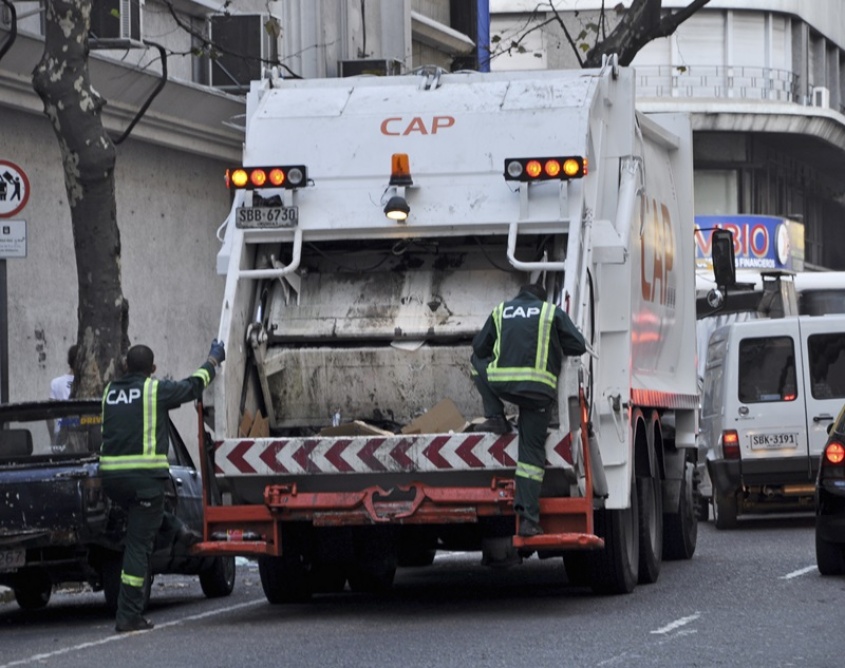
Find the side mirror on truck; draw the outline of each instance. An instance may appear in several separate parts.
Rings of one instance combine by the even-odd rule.
[[[716,288],[707,293],[707,302],[709,307],[714,310],[720,309],[724,304],[728,288],[736,285],[735,253],[734,255],[733,233],[723,229],[715,229],[711,235],[712,263]]]

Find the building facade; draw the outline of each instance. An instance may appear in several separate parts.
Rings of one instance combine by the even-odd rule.
[[[639,108],[647,112],[684,111],[691,115],[694,141],[696,215],[766,214],[804,222],[806,267],[845,270],[845,114],[845,4],[838,0],[745,0],[712,0],[668,37],[654,40],[639,52],[631,64],[637,71]],[[569,0],[537,3],[526,0],[491,0],[492,69],[579,67],[578,50],[594,40],[602,3],[597,0]],[[605,2],[611,28],[621,17]],[[664,0],[664,8],[678,9],[689,2]]]
[[[90,69],[93,85],[107,101],[102,118],[117,146],[116,181],[117,219],[121,235],[123,292],[129,303],[130,342],[148,344],[155,350],[160,374],[180,378],[191,373],[217,334],[225,278],[215,272],[221,227],[231,202],[223,180],[226,167],[239,164],[243,135],[244,96],[250,82],[272,66],[285,76],[306,77],[401,73],[431,63],[447,68],[475,65],[479,11],[486,21],[486,2],[456,3],[442,0],[240,0],[95,0],[92,20]],[[0,200],[0,250],[3,246],[2,230],[13,230],[14,253],[0,259],[0,289],[8,307],[0,315],[0,348],[8,349],[0,365],[7,402],[48,397],[51,378],[66,373],[66,352],[77,336],[77,282],[70,214],[57,140],[31,84],[31,75],[44,50],[44,2],[17,2],[0,4],[0,166],[9,166],[10,179],[25,177],[25,206]],[[176,416],[184,431],[193,428],[190,407]],[[22,222],[25,230],[24,253],[17,233]]]

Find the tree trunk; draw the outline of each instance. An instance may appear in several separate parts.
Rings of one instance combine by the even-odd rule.
[[[78,348],[72,397],[100,397],[106,383],[121,373],[120,361],[128,348],[128,303],[122,294],[120,257],[121,251],[119,230],[117,226],[114,173],[115,147],[103,126],[100,111],[106,101],[92,88],[88,66],[88,37],[92,0],[46,0],[46,32],[44,53],[33,73],[33,87],[44,103],[44,111],[52,124],[58,140],[65,172],[65,182],[71,213],[78,282]]]

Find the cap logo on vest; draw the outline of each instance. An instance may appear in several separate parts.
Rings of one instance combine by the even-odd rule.
[[[128,394],[125,390],[113,390],[109,391],[106,397],[106,403],[109,405],[126,404],[130,404],[141,397],[141,390],[136,388],[128,390]]]
[[[521,306],[508,306],[503,309],[502,317],[507,319],[512,318],[530,318],[539,316],[541,309],[536,307],[529,307],[525,309]]]

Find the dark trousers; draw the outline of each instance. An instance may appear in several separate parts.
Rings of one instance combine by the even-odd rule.
[[[117,621],[119,625],[127,624],[141,616],[144,612],[145,592],[149,586],[150,570],[150,558],[157,539],[172,543],[177,529],[181,522],[170,513],[166,513],[164,509],[166,478],[156,478],[138,475],[107,476],[102,479],[105,494],[126,511],[128,519],[118,600]]]
[[[519,407],[518,427],[518,459],[515,477],[515,490],[514,509],[517,514],[538,523],[540,515],[539,502],[546,460],[545,451],[545,444],[551,416],[552,398],[522,397],[506,394],[500,394],[487,380],[485,371],[476,369],[479,373],[474,378],[475,385],[482,399],[485,418],[504,416],[504,407],[503,400],[513,403]]]

